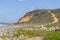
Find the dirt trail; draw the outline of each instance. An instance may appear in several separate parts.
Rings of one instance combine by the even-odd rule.
[[[58,22],[59,20],[56,16],[55,14],[50,11],[48,11],[52,16],[54,19],[55,20],[51,23],[53,24]]]
[[[43,38],[41,37],[34,37],[30,38],[25,39],[27,40],[43,40]]]

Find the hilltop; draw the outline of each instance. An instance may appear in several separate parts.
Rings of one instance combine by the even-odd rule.
[[[56,26],[60,26],[59,24],[60,22],[60,15],[59,17],[60,13],[60,9],[56,9],[52,10],[48,9],[38,9],[31,11],[27,13],[25,14],[27,15],[25,15],[20,19],[19,20],[17,23],[21,23],[27,25],[25,24],[30,25],[35,25],[35,24],[47,26],[49,25],[51,26],[52,25],[52,26],[56,24]],[[50,11],[50,12],[49,13],[49,11]],[[50,25],[50,24],[51,24],[51,25]]]

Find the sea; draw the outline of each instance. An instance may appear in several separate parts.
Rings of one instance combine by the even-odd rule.
[[[7,23],[0,23],[0,27],[10,25]]]

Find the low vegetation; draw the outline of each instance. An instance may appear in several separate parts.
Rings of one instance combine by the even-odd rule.
[[[40,31],[32,30],[30,31],[26,30],[18,30],[17,30],[15,35],[14,33],[14,37],[20,37],[18,36],[23,35],[28,37],[41,36],[45,39],[43,40],[60,40],[60,31],[42,31],[38,30]]]

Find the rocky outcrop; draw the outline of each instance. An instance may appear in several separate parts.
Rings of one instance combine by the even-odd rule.
[[[32,17],[32,15],[28,15],[23,17],[18,21],[18,23],[25,22],[29,21]]]

